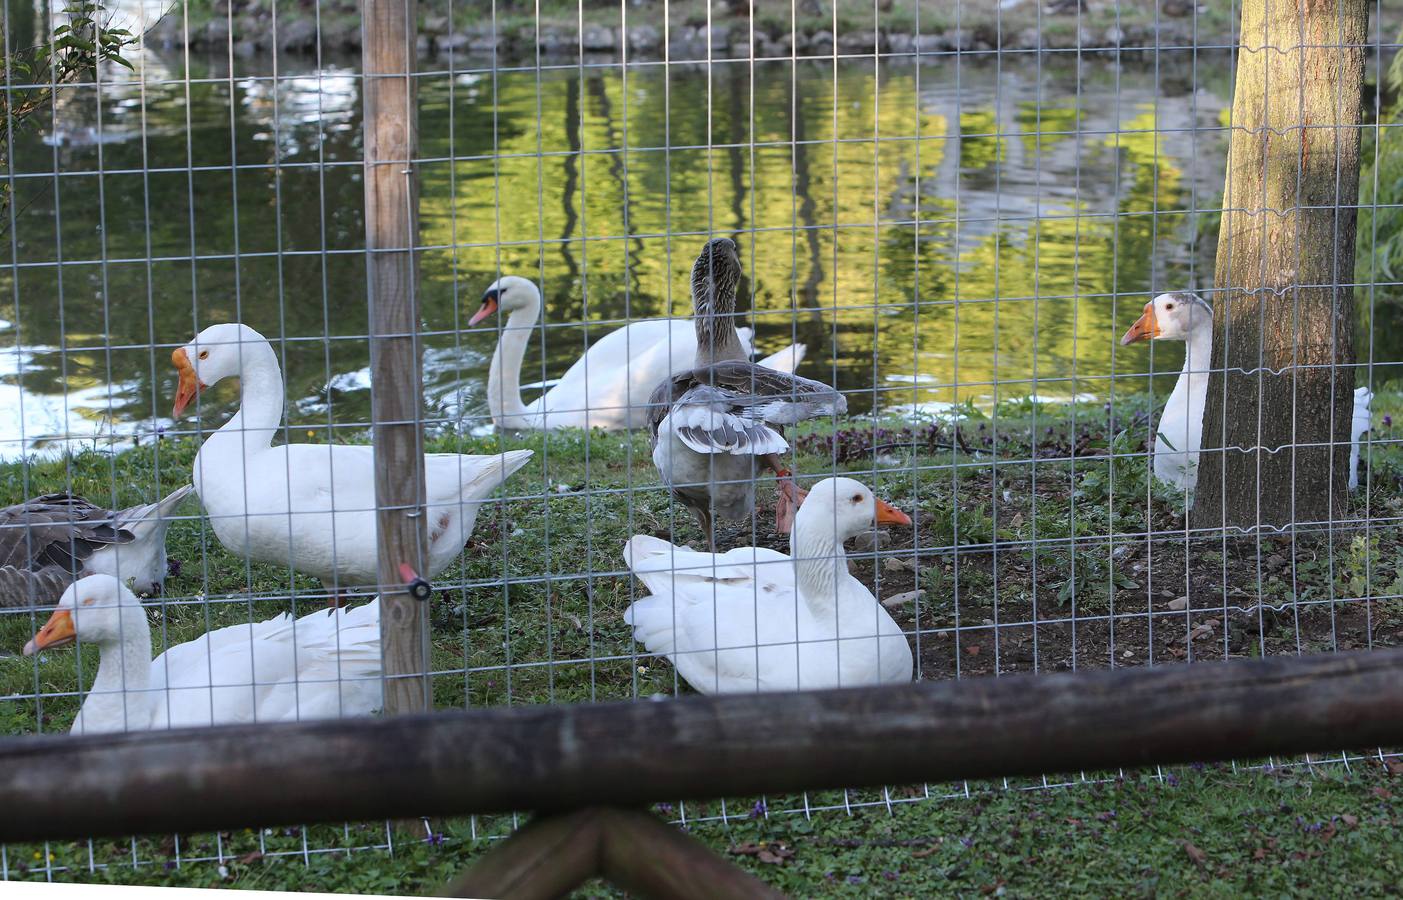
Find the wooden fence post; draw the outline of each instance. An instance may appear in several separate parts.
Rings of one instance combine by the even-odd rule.
[[[365,223],[377,515],[381,637],[386,679],[385,713],[415,712],[429,707],[427,611],[424,604],[404,592],[403,564],[423,574],[426,564],[426,532],[423,515],[424,480],[421,411],[421,355],[417,334],[419,320],[417,286],[418,190],[414,162],[417,145],[417,115],[415,69],[416,0],[362,0]]]

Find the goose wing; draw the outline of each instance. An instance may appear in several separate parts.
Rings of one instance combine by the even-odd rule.
[[[81,561],[106,545],[131,542],[134,538],[132,532],[114,523],[116,513],[69,494],[50,494],[0,510],[0,566],[8,565],[35,570],[49,566],[59,566],[74,572],[81,570]]]
[[[728,360],[692,372],[695,383],[711,385],[726,392],[736,410],[745,410],[749,416],[771,424],[785,425],[824,415],[840,415],[846,412],[846,398],[834,388],[815,380],[744,361]]]

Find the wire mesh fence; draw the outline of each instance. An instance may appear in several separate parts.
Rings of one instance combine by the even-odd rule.
[[[1357,264],[1336,285],[1354,297],[1355,360],[1330,363],[1361,388],[1347,456],[1359,486],[1326,519],[1244,536],[1193,526],[1190,511],[1213,343],[1214,262],[1231,138],[1238,9],[1175,4],[902,3],[429,3],[420,0],[417,155],[404,168],[417,182],[425,448],[428,551],[413,567],[431,582],[429,667],[434,708],[641,699],[749,680],[758,686],[807,686],[803,645],[821,649],[862,680],[955,678],[1394,646],[1403,635],[1403,556],[1393,411],[1394,228],[1397,3],[1371,3],[1361,159]],[[375,711],[378,695],[350,697],[347,685],[378,682],[378,620],[364,611],[376,584],[370,366],[361,73],[354,4],[146,3],[6,9],[5,245],[0,437],[5,504],[66,492],[93,502],[91,514],[60,502],[40,536],[35,507],[12,513],[0,538],[14,568],[38,573],[41,544],[65,577],[16,576],[0,606],[0,721],[9,735],[68,730],[86,697],[107,701],[124,727],[179,722],[178,677],[215,679],[189,703],[208,719]],[[0,846],[0,877],[86,867],[393,849],[395,830],[383,824],[211,836],[198,847],[135,840],[20,860]],[[104,559],[148,597],[112,640],[20,656],[76,568]],[[650,409],[652,390],[699,359],[693,294],[714,305],[716,341],[765,366],[690,423],[706,435],[685,439],[681,393]],[[844,475],[909,516],[909,525],[839,527],[841,496],[829,489],[830,540],[805,547],[775,526],[790,470],[801,489]],[[928,785],[666,809],[680,821],[840,810],[963,796],[970,786]],[[133,687],[134,666],[104,676],[99,660],[150,627],[165,661]],[[658,471],[656,451],[673,439],[701,457],[700,469]],[[201,502],[115,519],[192,481]],[[136,555],[148,543],[139,523],[157,524],[169,559]],[[1006,782],[1008,788],[1062,787],[1103,775]],[[764,372],[793,371],[829,394],[786,378],[767,388]],[[754,452],[716,452],[717,430]],[[730,274],[740,313],[724,309]],[[293,697],[271,713],[278,684]]]

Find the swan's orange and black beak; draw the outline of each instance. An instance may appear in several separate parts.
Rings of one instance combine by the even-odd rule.
[[[495,290],[488,292],[483,296],[479,310],[469,319],[469,326],[474,326],[495,313],[499,307],[498,296]]]
[[[1155,315],[1153,302],[1146,304],[1143,313],[1130,328],[1121,339],[1121,345],[1128,345],[1132,343],[1157,337],[1161,333]]]
[[[911,518],[905,513],[877,497],[875,501],[876,509],[876,524],[893,524],[907,526],[912,524]]]
[[[173,406],[173,418],[179,418],[188,406],[205,386],[199,380],[184,348],[179,348],[172,352],[172,361],[179,375],[179,382]]]
[[[71,610],[66,609],[55,610],[43,627],[26,644],[23,649],[24,656],[31,656],[41,650],[64,646],[75,642],[76,636]]]

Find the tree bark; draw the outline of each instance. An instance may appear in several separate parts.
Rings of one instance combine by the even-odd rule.
[[[1360,138],[1359,126],[1368,10],[1365,0],[1244,0],[1228,163],[1216,267],[1215,334],[1192,519],[1194,528],[1283,526],[1326,521],[1342,511],[1345,498],[1353,395],[1353,274]]]

